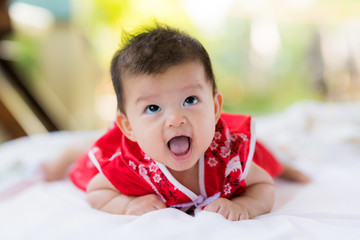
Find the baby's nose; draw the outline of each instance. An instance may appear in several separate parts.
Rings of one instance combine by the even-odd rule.
[[[186,117],[180,112],[182,111],[173,111],[175,112],[171,112],[167,117],[167,127],[178,127],[186,123]]]

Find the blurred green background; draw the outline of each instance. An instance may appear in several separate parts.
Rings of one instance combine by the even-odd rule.
[[[30,0],[16,1],[7,1],[13,31],[2,40],[2,48],[6,56],[14,61],[19,73],[26,77],[26,85],[61,130],[80,130],[103,129],[113,120],[117,108],[109,74],[109,63],[114,52],[119,47],[122,31],[132,31],[140,26],[153,24],[155,20],[183,29],[200,40],[208,51],[212,60],[218,86],[225,98],[224,111],[251,114],[256,116],[279,112],[295,102],[308,100],[327,101],[359,101],[360,94],[360,1],[352,0],[226,0],[219,1],[211,0],[54,0]],[[29,128],[27,134],[42,132]]]

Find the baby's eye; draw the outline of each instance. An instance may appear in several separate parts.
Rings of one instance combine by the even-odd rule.
[[[198,101],[197,97],[193,96],[189,96],[191,97],[187,97],[184,102],[184,106],[192,105],[198,103]]]
[[[159,106],[155,105],[150,105],[146,107],[145,111],[147,114],[151,114],[156,113],[161,111],[161,108]]]

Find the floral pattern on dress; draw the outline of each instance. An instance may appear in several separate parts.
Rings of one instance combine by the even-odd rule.
[[[133,161],[129,160],[129,165],[132,169],[136,170],[137,167]]]
[[[241,185],[242,187],[245,183],[241,183],[240,178],[242,174],[246,164],[246,157],[243,153],[246,146],[245,142],[246,142],[249,136],[245,133],[231,133],[223,121],[219,121],[217,126],[216,137],[214,137],[212,145],[217,146],[217,149],[209,148],[210,152],[206,155],[209,160],[207,160],[209,165],[210,159],[214,158],[220,163],[219,166],[224,166],[224,179],[222,193],[221,197],[228,197],[235,193]]]
[[[224,195],[229,195],[231,193],[232,187],[230,183],[227,183],[224,187]]]
[[[218,163],[218,162],[215,157],[210,157],[207,162],[210,167],[215,167]]]
[[[153,162],[152,162],[149,167],[149,171],[151,172],[155,172],[158,171],[159,168],[157,164]]]
[[[146,167],[144,166],[146,165],[140,165],[139,168],[139,173],[142,177],[143,176],[147,175],[148,172]]]
[[[210,147],[211,150],[216,150],[218,146],[218,145],[215,140],[216,139],[214,139],[211,144]]]
[[[159,174],[155,174],[153,177],[154,182],[158,183],[162,180]]]

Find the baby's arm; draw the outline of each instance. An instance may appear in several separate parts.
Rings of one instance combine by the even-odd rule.
[[[204,210],[220,213],[222,215],[226,218],[233,221],[249,219],[256,217],[256,216],[270,212],[273,206],[274,202],[274,198],[275,192],[273,180],[269,174],[264,170],[258,166],[256,164],[252,163],[246,179],[247,189],[245,193],[240,196],[230,199],[220,198],[211,203],[204,208]]]
[[[106,178],[103,174],[99,173],[91,180],[87,188],[87,197],[90,204],[93,208],[107,212],[115,214],[138,215],[142,215],[148,212],[159,209],[166,208],[166,206],[156,194],[150,194],[142,196],[128,196],[120,193]]]

